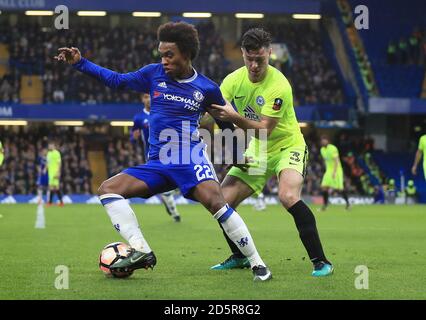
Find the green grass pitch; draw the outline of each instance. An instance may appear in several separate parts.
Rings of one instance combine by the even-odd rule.
[[[227,257],[229,252],[217,222],[199,205],[179,207],[182,217],[182,224],[174,223],[161,206],[149,205],[134,205],[145,236],[156,254],[158,262],[154,270],[138,270],[129,279],[110,279],[105,277],[98,268],[98,256],[102,247],[108,243],[123,240],[112,226],[101,205],[68,205],[63,208],[53,207],[45,209],[46,229],[35,229],[36,205],[0,205],[0,212],[0,299],[238,299],[426,299],[425,263],[426,259],[426,206],[355,206],[351,212],[344,211],[342,206],[333,206],[325,213],[315,212],[317,223],[326,254],[335,266],[335,275],[325,278],[311,278],[311,264],[299,239],[292,217],[279,206],[269,206],[266,212],[256,212],[249,206],[240,206],[239,211],[249,227],[262,257],[269,266],[274,278],[268,283],[253,283],[250,270],[212,271],[208,268]],[[69,289],[57,290],[54,285],[56,277],[55,268],[58,264],[69,267]],[[358,275],[354,269],[359,265],[368,266],[368,289],[357,289],[354,284]]]

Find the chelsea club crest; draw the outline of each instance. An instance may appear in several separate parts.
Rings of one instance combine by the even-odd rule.
[[[200,91],[196,90],[197,91],[194,91],[193,95],[194,99],[198,102],[202,102],[204,98],[204,96]]]
[[[262,96],[258,96],[256,99],[256,103],[260,106],[263,106],[265,102],[264,98]]]

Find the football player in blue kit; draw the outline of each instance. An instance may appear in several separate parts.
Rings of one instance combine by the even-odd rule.
[[[150,104],[150,98],[149,94],[144,93],[142,97],[144,108],[141,112],[135,115],[133,119],[133,126],[131,132],[131,140],[134,144],[138,141],[142,142],[144,161],[145,164],[148,158],[149,146],[149,126]],[[172,217],[175,222],[181,222],[181,217],[177,209],[176,204],[174,197],[175,190],[171,190],[160,194],[161,199],[165,207],[168,214]]]
[[[69,63],[77,70],[98,79],[107,86],[116,89],[130,89],[150,94],[151,102],[149,137],[149,157],[147,163],[127,169],[103,182],[99,188],[98,195],[115,228],[131,246],[131,251],[127,257],[111,265],[111,271],[130,271],[141,268],[153,268],[156,263],[156,257],[143,235],[133,211],[126,199],[134,197],[147,197],[178,188],[185,197],[198,201],[213,215],[228,236],[248,259],[253,272],[255,281],[265,281],[271,279],[272,275],[258,253],[248,228],[237,212],[226,203],[213,167],[205,153],[205,145],[200,138],[198,129],[200,119],[212,104],[224,105],[225,103],[217,84],[195,70],[191,62],[197,57],[199,50],[198,32],[193,25],[183,22],[170,22],[160,26],[157,33],[161,63],[149,64],[134,72],[126,73],[118,73],[99,66],[82,57],[80,52],[76,47],[58,49],[59,53],[54,59]],[[218,121],[218,125],[223,129],[232,127],[234,125]]]
[[[46,191],[47,193],[47,199],[49,199],[48,181],[49,183],[47,168],[47,150],[44,146],[41,150],[39,155],[37,159],[37,165],[36,163],[37,171],[37,181],[36,179],[37,191],[38,198],[37,203],[42,205],[43,201],[43,192]]]

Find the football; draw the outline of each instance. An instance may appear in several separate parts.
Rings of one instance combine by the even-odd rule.
[[[115,242],[109,244],[104,247],[100,254],[99,259],[99,267],[101,270],[107,277],[124,278],[128,277],[132,275],[133,271],[127,272],[113,272],[110,270],[110,266],[122,259],[127,257],[129,253],[130,246],[124,243],[120,242]]]

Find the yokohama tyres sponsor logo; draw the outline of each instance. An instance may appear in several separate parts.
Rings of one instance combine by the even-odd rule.
[[[185,103],[186,104],[197,108],[197,110],[200,106],[200,103],[188,98],[186,98],[179,96],[171,94],[163,94],[164,99],[167,100],[172,101]]]

